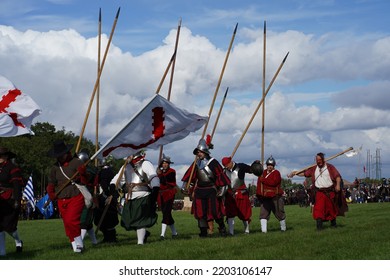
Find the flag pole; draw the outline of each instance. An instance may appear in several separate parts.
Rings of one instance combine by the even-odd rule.
[[[237,150],[242,140],[250,126],[260,107],[264,101],[266,96],[267,95],[275,80],[284,64],[288,56],[289,52],[288,52],[284,58],[282,62],[274,75],[274,76],[269,85],[264,95],[258,105],[255,111],[247,125],[244,131],[236,145],[231,155],[231,158],[233,158],[235,153]]]
[[[168,92],[167,100],[170,101],[171,93],[172,88],[174,71],[175,67],[176,57],[179,39],[180,32],[182,19],[180,18],[177,29],[176,39],[175,43],[174,54],[174,58],[172,62],[171,74]],[[163,145],[160,146],[160,151],[158,161],[159,163],[161,159],[163,151]]]
[[[263,40],[263,77],[262,86],[263,98],[265,98],[265,91],[266,65],[266,21],[264,21]],[[262,134],[261,153],[261,161],[263,164],[264,160],[264,156],[265,130],[265,102],[263,102],[262,111]]]
[[[90,101],[86,115],[84,121],[80,135],[78,141],[75,152],[77,153],[79,150],[81,142],[85,129],[88,118],[94,98],[95,95],[99,84],[100,83],[100,79],[105,62],[108,52],[117,23],[120,11],[119,7],[112,27],[112,28],[111,32],[102,61],[100,70],[98,74],[90,100]]]
[[[99,136],[99,124],[100,96],[100,79],[99,82],[97,91],[96,106],[96,126],[95,145],[95,154],[98,150],[99,148],[99,140],[98,142]],[[97,70],[97,74],[98,76],[100,71],[101,51],[101,26],[102,22],[101,15],[101,7],[99,10],[99,15],[98,34],[98,53]],[[95,165],[97,168],[98,164],[98,160],[96,157],[95,161]]]
[[[231,50],[236,34],[238,25],[238,24],[239,23],[236,23],[230,43],[227,51],[222,69],[219,78],[210,107],[209,111],[208,118],[205,124],[201,139],[203,139],[206,133],[211,114],[213,109],[216,97],[219,90],[226,66]],[[193,173],[195,168],[196,160],[197,157],[196,154],[194,160],[192,164],[193,167],[190,174],[189,180],[187,183],[186,189],[188,190]]]

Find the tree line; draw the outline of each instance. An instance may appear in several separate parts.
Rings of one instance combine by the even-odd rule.
[[[22,135],[15,137],[0,137],[0,147],[5,147],[16,154],[15,163],[21,168],[23,176],[27,182],[29,176],[32,174],[35,196],[44,194],[46,188],[48,175],[53,164],[55,163],[56,159],[48,157],[47,153],[52,147],[55,140],[62,139],[68,144],[74,144],[74,149],[79,138],[72,131],[66,131],[64,127],[60,130],[56,130],[55,126],[47,122],[38,122],[31,126],[31,128],[35,135]],[[89,150],[91,155],[95,152],[95,144],[91,141],[85,138],[83,138],[80,145],[80,150],[85,148]]]

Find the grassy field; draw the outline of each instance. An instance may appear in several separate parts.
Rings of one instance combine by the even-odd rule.
[[[204,239],[199,238],[196,220],[188,212],[178,211],[174,212],[179,238],[171,240],[169,227],[164,241],[159,240],[161,213],[157,224],[150,229],[152,234],[144,246],[136,245],[136,235],[134,231],[127,232],[121,227],[117,225],[118,242],[114,244],[100,244],[92,246],[87,236],[85,240],[86,251],[81,254],[73,253],[64,231],[62,221],[58,219],[46,220],[20,221],[19,226],[19,231],[21,238],[24,242],[24,251],[20,254],[15,253],[14,242],[8,234],[6,239],[7,249],[7,256],[2,259],[33,260],[204,260],[386,260],[390,259],[390,203],[371,203],[367,204],[351,204],[345,217],[338,217],[338,228],[332,230],[327,223],[323,231],[317,232],[309,208],[301,208],[296,205],[286,206],[287,222],[287,231],[282,233],[279,229],[279,224],[272,215],[268,225],[268,233],[264,234],[260,232],[259,215],[259,208],[253,208],[251,231],[249,235],[243,234],[243,225],[236,217],[235,236],[223,238],[217,236]],[[102,234],[98,233],[98,239],[102,240]]]

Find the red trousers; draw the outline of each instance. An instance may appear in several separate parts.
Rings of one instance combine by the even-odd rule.
[[[325,220],[323,221],[328,221],[332,220],[336,218],[338,213],[338,210],[334,202],[335,194],[335,192],[330,192],[326,193],[318,191],[316,193],[315,199],[315,203],[313,209],[313,217],[315,220],[320,219]]]
[[[215,220],[223,218],[224,214],[224,209],[223,205],[222,200],[217,198],[216,193],[216,189],[212,187],[199,187],[194,190],[194,197],[192,207],[192,213],[196,219],[201,219],[209,221],[210,220]]]
[[[81,217],[82,212],[85,205],[83,195],[80,193],[79,195],[69,198],[62,199],[58,199],[58,206],[63,222],[65,230],[66,235],[69,238],[70,242],[74,242],[74,238],[81,235],[81,229],[80,225]]]
[[[228,218],[232,218],[237,216],[240,220],[245,221],[250,221],[250,219],[252,215],[252,209],[251,204],[249,198],[249,194],[247,193],[242,194],[240,190],[236,193],[235,197],[229,192],[226,193],[225,198],[225,203],[226,217]]]

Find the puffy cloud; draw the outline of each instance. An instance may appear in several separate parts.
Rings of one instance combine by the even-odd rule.
[[[284,32],[269,32],[267,40],[266,88],[288,50],[289,56],[266,98],[265,137],[265,156],[274,155],[284,176],[290,169],[303,167],[313,162],[313,156],[320,151],[326,152],[329,156],[349,147],[362,145],[366,149],[381,149],[383,164],[383,173],[390,171],[389,166],[385,161],[389,153],[389,102],[387,96],[389,85],[388,55],[389,37],[372,38],[341,34],[328,34],[318,37],[293,30]],[[0,63],[7,66],[2,73],[36,101],[44,111],[37,121],[46,121],[79,134],[88,107],[97,77],[97,37],[86,38],[73,29],[44,32],[39,32],[32,30],[22,31],[6,26],[0,26]],[[160,46],[136,56],[115,46],[115,37],[109,50],[102,74],[100,88],[100,135],[102,143],[109,138],[143,106],[146,99],[155,93],[173,52],[177,30],[170,30]],[[223,94],[228,86],[229,91],[213,141],[215,145],[212,155],[219,159],[232,153],[261,99],[262,89],[262,30],[245,27],[234,43],[208,126],[207,134],[212,131]],[[218,48],[206,37],[192,33],[189,28],[182,26],[175,69],[171,99],[177,106],[207,116],[223,65],[229,40],[228,35],[225,49]],[[261,121],[262,111],[261,107],[235,153],[237,161],[250,163],[261,156]],[[198,132],[183,140],[163,147],[178,167],[178,179],[185,169],[194,160],[192,152],[202,132]],[[339,159],[342,170],[352,180],[355,176],[357,168],[349,166],[347,159]],[[94,106],[84,135],[94,140]],[[170,71],[159,94],[167,96]],[[108,40],[107,35],[102,35],[102,57]],[[158,152],[150,151],[151,158],[157,158]],[[309,86],[313,85],[309,92],[301,89]],[[315,86],[321,80],[323,87]],[[333,85],[328,88],[327,81]]]

